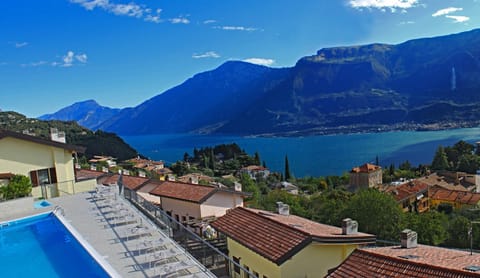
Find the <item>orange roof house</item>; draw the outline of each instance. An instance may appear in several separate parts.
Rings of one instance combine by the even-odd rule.
[[[442,203],[451,205],[455,208],[460,208],[466,206],[480,206],[480,193],[474,193],[466,191],[462,191],[452,190],[447,189],[436,186],[431,187],[430,194],[431,203],[433,206],[437,206]]]
[[[429,185],[419,180],[415,180],[396,186],[392,186],[388,187],[385,191],[387,193],[391,193],[394,198],[400,205],[404,211],[410,211],[423,212],[429,210],[429,199],[428,195]]]
[[[466,278],[471,277],[480,277],[480,254],[462,251],[423,245],[418,245],[414,248],[404,248],[397,246],[357,249],[339,266],[330,273],[327,277],[332,278],[339,278],[362,277],[367,278],[372,277],[425,278],[429,277],[448,278],[462,277]]]
[[[382,184],[382,168],[379,166],[367,163],[360,166],[352,168],[349,174],[350,178],[350,182],[349,183],[351,188],[357,190],[361,188],[369,188],[378,186]]]
[[[231,258],[255,273],[262,277],[321,277],[327,274],[327,270],[338,265],[358,246],[375,242],[375,236],[369,234],[354,232],[349,234],[344,232],[341,228],[323,224],[280,211],[282,214],[247,208],[238,207],[231,210],[225,215],[212,222],[211,226],[227,237],[228,253]]]
[[[156,198],[159,205],[168,214],[178,220],[184,222],[209,218],[219,217],[225,214],[227,210],[243,205],[243,198],[249,195],[240,191],[236,191],[228,189],[204,185],[186,183],[171,181],[152,181],[145,185],[145,187],[153,188],[149,193],[152,197]]]

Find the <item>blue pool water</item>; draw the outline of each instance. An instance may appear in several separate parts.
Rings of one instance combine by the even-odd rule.
[[[48,213],[0,224],[0,277],[6,277],[110,277],[105,271],[52,213]]]

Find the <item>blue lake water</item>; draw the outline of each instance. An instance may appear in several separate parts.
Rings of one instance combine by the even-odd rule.
[[[221,144],[236,143],[248,153],[252,155],[258,150],[261,160],[266,162],[268,168],[274,171],[284,171],[285,156],[288,155],[289,164],[293,175],[298,177],[313,176],[340,175],[354,167],[367,162],[374,162],[377,155],[381,166],[387,166],[394,162],[396,166],[408,159],[414,165],[431,163],[435,151],[439,145],[449,146],[461,140],[473,143],[480,140],[480,128],[464,128],[458,129],[435,131],[404,131],[394,132],[320,136],[263,138],[183,134],[131,136],[121,136],[124,140],[141,153],[155,160],[162,160],[169,164],[182,159],[185,151],[192,155],[193,149]]]

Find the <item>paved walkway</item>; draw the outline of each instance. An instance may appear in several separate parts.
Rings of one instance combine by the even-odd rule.
[[[64,211],[64,217],[101,256],[123,277],[216,277],[188,253],[160,230],[127,201],[116,194],[115,188],[106,188],[98,187],[102,189],[97,193],[80,193],[75,195],[47,200],[55,206],[61,206]],[[54,207],[37,210],[31,210],[37,213]]]

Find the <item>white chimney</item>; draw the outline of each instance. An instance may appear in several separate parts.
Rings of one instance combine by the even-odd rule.
[[[130,175],[130,174],[129,170],[123,169],[122,168],[123,175],[127,175],[126,176]]]
[[[199,177],[195,175],[191,175],[189,179],[191,184],[198,184],[199,182]]]
[[[102,172],[107,173],[108,173],[108,168],[106,167],[102,167]]]
[[[417,247],[417,234],[416,232],[409,229],[405,229],[401,232],[400,236],[401,242],[401,247],[404,248],[413,248]]]
[[[60,133],[57,128],[51,128],[50,131],[50,137],[52,141],[63,143],[66,143],[66,139],[65,132],[61,131]]]
[[[81,169],[81,165],[79,163],[75,163],[75,169]]]
[[[167,181],[176,181],[176,179],[174,175],[167,175]]]
[[[142,171],[139,171],[138,173],[139,177],[143,177],[142,178],[146,177],[146,173]]]
[[[475,177],[476,193],[480,193],[480,170],[477,170],[476,173]]]
[[[234,190],[240,192],[242,191],[242,184],[238,182],[234,182]]]
[[[349,218],[346,218],[342,220],[342,234],[345,235],[357,234],[358,232],[358,222]]]
[[[289,205],[285,204],[282,203],[284,202],[276,202],[277,206],[277,210],[278,214],[288,216],[289,214]]]
[[[96,171],[96,165],[90,165],[90,170],[95,171]]]

